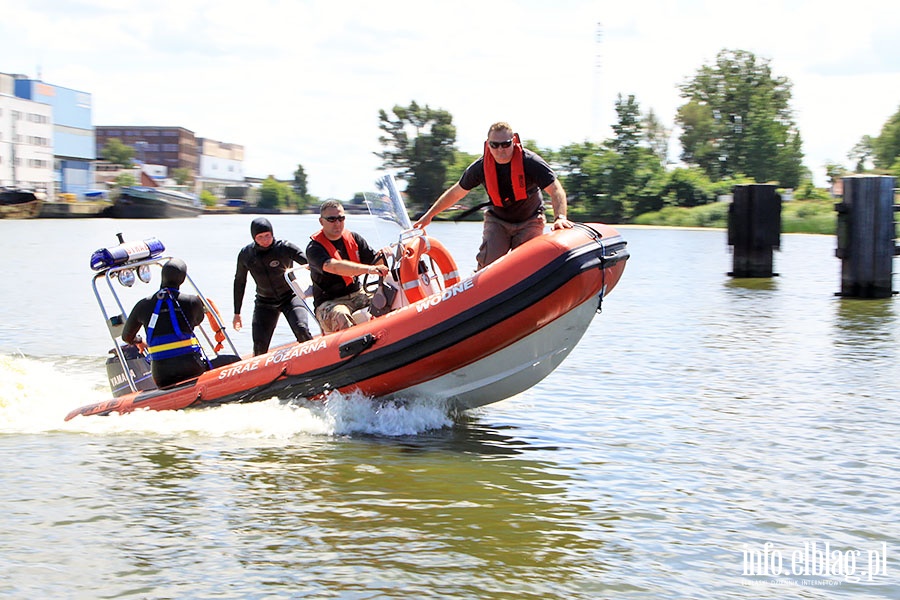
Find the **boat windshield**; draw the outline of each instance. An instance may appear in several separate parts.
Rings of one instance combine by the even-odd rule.
[[[374,216],[378,237],[382,240],[398,240],[407,232],[413,228],[403,200],[397,187],[393,176],[388,174],[375,181],[376,192],[363,192],[364,200],[370,215]]]

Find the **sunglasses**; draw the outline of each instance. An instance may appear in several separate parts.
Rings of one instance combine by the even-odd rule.
[[[513,139],[498,142],[496,141],[489,141],[488,143],[490,147],[494,149],[501,148],[508,148],[512,145]]]
[[[321,217],[325,220],[330,223],[339,222],[344,222],[346,218],[344,214],[339,216],[335,216]]]

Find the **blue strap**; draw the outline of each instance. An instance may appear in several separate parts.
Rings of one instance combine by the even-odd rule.
[[[160,360],[172,357],[196,353],[206,360],[198,341],[191,331],[185,333],[180,326],[176,314],[176,309],[181,312],[180,306],[173,302],[172,293],[168,288],[162,288],[157,294],[157,301],[151,319],[151,323],[147,327],[147,338],[148,352],[151,360]],[[173,333],[156,336],[154,335],[155,327],[164,299],[168,308]]]

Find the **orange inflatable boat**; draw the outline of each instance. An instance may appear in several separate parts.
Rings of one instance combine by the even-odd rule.
[[[107,364],[114,398],[72,410],[65,420],[81,415],[101,415],[139,410],[172,410],[269,399],[320,399],[333,390],[348,392],[356,390],[375,398],[442,399],[461,411],[499,401],[530,388],[554,370],[578,343],[604,299],[619,281],[629,256],[625,242],[615,228],[600,224],[576,224],[575,228],[552,231],[532,240],[469,277],[461,278],[451,257],[439,242],[410,227],[404,210],[402,225],[407,226],[397,243],[381,251],[392,275],[366,284],[374,296],[371,313],[349,329],[278,347],[263,355],[239,359],[217,312],[209,305],[210,326],[199,328],[213,367],[198,378],[167,389],[154,389],[146,359],[118,339],[125,314],[120,302],[110,311],[100,304],[116,345]],[[99,301],[98,281],[112,287],[123,272],[141,273],[147,266],[164,264],[168,258],[150,248],[156,240],[148,240],[129,257],[97,261],[94,289]],[[298,294],[305,293],[296,272],[285,274]],[[396,193],[391,181],[387,191]]]

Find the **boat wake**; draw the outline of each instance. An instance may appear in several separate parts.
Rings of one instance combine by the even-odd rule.
[[[0,355],[0,433],[23,433],[30,434],[64,432],[103,435],[124,435],[161,436],[184,435],[254,439],[288,439],[298,436],[409,436],[450,427],[454,422],[454,415],[444,402],[417,399],[409,402],[399,400],[381,401],[359,393],[330,393],[324,401],[284,400],[276,398],[248,404],[230,404],[202,409],[181,411],[138,411],[125,415],[113,414],[103,417],[77,417],[65,423],[63,419],[71,406],[101,401],[110,395],[103,372],[96,372],[96,358],[60,357],[54,360],[22,356]]]

